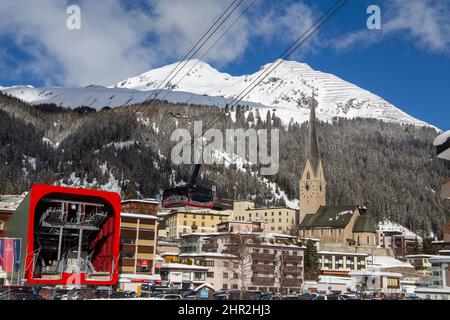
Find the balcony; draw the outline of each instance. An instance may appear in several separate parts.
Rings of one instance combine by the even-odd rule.
[[[302,272],[302,267],[296,266],[298,267],[292,266],[285,266],[284,271],[285,273],[292,274],[300,275]]]
[[[300,279],[284,279],[282,282],[282,286],[287,287],[301,287],[302,283],[302,280]]]
[[[286,263],[301,262],[302,260],[302,256],[298,256],[290,255],[289,256],[285,256],[283,257],[284,261],[288,262]]]
[[[260,265],[254,264],[253,263],[252,268],[253,273],[271,274],[274,274],[275,268],[275,266],[273,265]]]
[[[252,277],[251,279],[252,285],[257,286],[274,286],[275,279],[274,278],[264,277]]]
[[[251,255],[253,260],[272,261],[275,261],[275,255],[273,254],[259,254],[255,253]]]

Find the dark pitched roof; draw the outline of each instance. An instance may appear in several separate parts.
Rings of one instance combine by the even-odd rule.
[[[299,226],[301,228],[325,227],[340,228],[344,228],[349,222],[354,213],[358,206],[321,206],[318,210],[316,214],[306,215]]]
[[[306,158],[310,160],[314,173],[317,173],[320,158],[318,142],[316,130],[316,112],[315,114],[316,103],[317,103],[314,97],[314,90],[310,102],[310,116],[308,126],[309,127],[308,140]]]
[[[353,232],[371,232],[375,233],[376,231],[376,229],[370,217],[370,216],[366,215],[360,215],[356,220],[353,228]]]

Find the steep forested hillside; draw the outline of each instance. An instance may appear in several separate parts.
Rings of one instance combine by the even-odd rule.
[[[171,149],[176,144],[169,139],[175,128],[192,128],[192,120],[202,120],[206,123],[220,112],[217,107],[176,105],[161,102],[141,109],[139,105],[96,111],[85,108],[69,110],[52,105],[30,106],[14,98],[0,94],[0,193],[18,193],[28,190],[33,183],[50,183],[108,189],[121,192],[125,196],[158,197],[162,189],[189,179],[191,166],[174,166],[170,160]],[[319,142],[327,181],[327,200],[329,204],[365,204],[375,219],[389,218],[419,233],[438,232],[441,224],[449,218],[450,207],[439,198],[439,186],[441,181],[450,174],[450,164],[436,158],[432,142],[437,133],[433,128],[406,126],[366,119],[337,119],[332,123],[318,123]],[[201,180],[203,184],[216,186],[218,195],[222,197],[255,198],[260,205],[284,203],[284,195],[289,200],[298,199],[298,182],[304,163],[307,124],[292,123],[287,127],[283,127],[278,117],[245,107],[240,107],[230,113],[216,126],[223,131],[227,128],[280,128],[280,169],[277,175],[263,178],[258,173],[258,167],[253,165],[209,165],[202,168]],[[174,114],[181,114],[183,118],[174,118]]]

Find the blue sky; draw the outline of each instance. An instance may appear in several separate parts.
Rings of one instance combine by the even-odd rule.
[[[178,61],[199,36],[230,0],[141,0],[133,1],[107,0],[103,1],[23,0],[0,0],[0,87],[26,83],[34,86],[55,85],[67,86],[94,84],[108,85],[159,66]],[[305,62],[315,69],[334,74],[382,97],[413,116],[445,130],[450,130],[450,18],[450,5],[447,1],[429,0],[402,0],[380,1],[349,0],[348,4],[290,59]],[[330,6],[335,0],[307,1],[279,1],[257,0],[255,4],[205,59],[217,69],[235,75],[255,72],[262,65],[273,61],[286,46]],[[80,5],[82,16],[82,30],[72,32],[65,27],[67,5],[76,3]],[[381,7],[381,30],[366,29],[367,7],[375,3]],[[244,0],[243,7],[252,1]]]

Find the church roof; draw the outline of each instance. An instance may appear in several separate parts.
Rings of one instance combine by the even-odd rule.
[[[370,216],[366,214],[362,215],[361,215],[357,218],[353,227],[353,232],[369,232],[376,233],[376,229],[372,221]]]
[[[310,116],[308,126],[309,127],[308,140],[306,158],[310,160],[313,169],[315,173],[317,173],[320,157],[316,127],[316,115],[315,110],[317,102],[314,97],[314,91],[310,101]]]
[[[300,224],[300,228],[326,227],[333,228],[343,228],[347,226],[356,209],[359,208],[355,205],[351,206],[321,206],[315,214],[310,214],[306,215]]]

